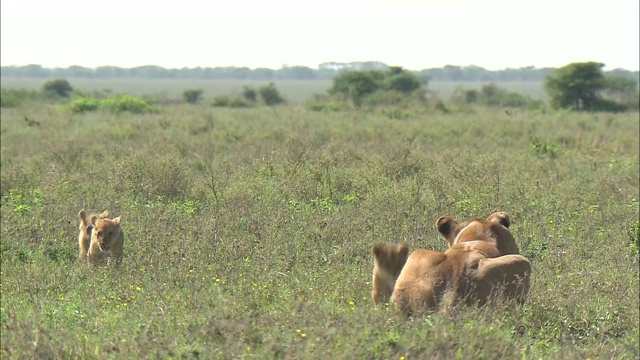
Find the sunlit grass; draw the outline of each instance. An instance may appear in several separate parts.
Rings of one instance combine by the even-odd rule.
[[[398,121],[379,111],[321,113],[294,106],[232,110],[187,105],[161,106],[158,113],[140,115],[103,113],[73,114],[57,104],[1,110],[1,197],[0,350],[3,358],[345,358],[423,359],[428,358],[635,358],[638,353],[638,166],[638,114],[577,114],[565,112],[513,112],[476,109],[468,113],[443,114],[417,111]],[[433,224],[438,216],[448,214],[461,218],[488,214],[497,208],[509,212],[520,251],[533,262],[533,284],[528,302],[518,309],[496,306],[481,309],[463,308],[446,318],[438,314],[404,320],[390,305],[374,307],[371,300],[372,243],[405,241],[412,248],[446,249]],[[109,210],[114,217],[122,214],[126,254],[122,266],[89,268],[77,263],[77,211],[83,207],[91,211]],[[25,115],[42,123],[30,128],[23,121]]]

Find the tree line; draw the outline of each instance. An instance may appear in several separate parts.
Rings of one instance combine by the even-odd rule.
[[[284,66],[280,69],[237,67],[213,67],[177,68],[165,68],[153,65],[125,68],[114,66],[102,66],[94,68],[90,68],[79,66],[72,66],[64,68],[46,68],[40,65],[33,64],[22,66],[2,66],[0,72],[1,77],[48,78],[84,78],[107,79],[125,78],[142,79],[227,79],[267,81],[274,80],[330,80],[342,72],[352,70],[373,70],[367,68],[368,63],[350,63],[339,66],[326,66],[333,63],[324,63],[317,69],[301,66]],[[495,82],[516,81],[544,81],[547,76],[552,75],[556,72],[557,68],[536,68],[532,66],[499,70],[490,70],[477,66],[461,66],[447,65],[440,68],[434,68],[412,71],[421,82],[435,81]],[[640,77],[640,72],[621,69],[613,69],[605,74],[637,79]],[[387,70],[392,67],[379,62],[372,62],[378,70]]]

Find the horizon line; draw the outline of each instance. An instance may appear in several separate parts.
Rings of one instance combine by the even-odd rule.
[[[247,68],[250,70],[264,69],[273,70],[279,70],[298,67],[308,68],[314,70],[322,70],[321,65],[330,64],[342,64],[346,65],[351,64],[378,63],[387,67],[393,67],[399,65],[389,65],[383,62],[373,60],[371,61],[352,61],[348,62],[330,61],[321,63],[314,67],[303,65],[283,65],[279,68],[265,67],[261,66],[253,67],[242,65],[231,65],[223,66],[219,65],[213,66],[196,66],[166,67],[161,65],[153,64],[130,66],[129,67],[116,65],[101,65],[92,67],[83,65],[53,66],[46,66],[41,64],[31,63],[23,65],[1,65],[2,68],[9,67],[14,67],[39,66],[45,69],[67,69],[73,67],[79,67],[94,70],[103,67],[112,67],[124,69],[131,69],[145,67],[156,67],[168,70],[197,69],[198,68]],[[402,66],[398,66],[404,69],[415,71],[420,71],[434,69],[441,69],[446,67],[469,68],[477,68],[489,71],[517,70],[530,68],[538,70],[545,69],[558,69],[559,67],[546,66],[542,67],[538,67],[534,65],[530,65],[517,67],[507,67],[494,70],[486,68],[482,66],[472,64],[468,65],[459,65],[448,64],[438,67],[427,67],[420,69],[414,69]],[[603,71],[623,70],[631,72],[639,72],[638,68],[634,70],[619,67]],[[330,70],[340,70],[338,69],[332,69],[326,68]]]

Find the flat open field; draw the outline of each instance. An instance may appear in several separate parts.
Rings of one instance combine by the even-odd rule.
[[[232,109],[179,105],[163,106],[158,113],[140,115],[103,113],[72,114],[62,105],[46,104],[1,110],[1,219],[0,354],[3,359],[41,358],[116,359],[272,359],[575,359],[597,358],[636,359],[639,354],[638,222],[639,214],[639,114],[534,113],[479,109],[464,113],[412,112],[400,120],[388,118],[383,111],[311,112],[294,105],[270,108]],[[511,214],[511,229],[523,255],[532,261],[532,286],[527,302],[521,306],[460,307],[446,317],[438,313],[407,319],[390,306],[373,306],[371,298],[372,244],[405,242],[412,248],[447,249],[433,222],[441,215],[450,214],[459,219],[487,215],[498,208]],[[78,262],[78,211],[82,208],[122,216],[125,241],[124,264],[90,268]]]
[[[151,95],[163,98],[181,99],[182,93],[188,89],[204,89],[203,97],[206,99],[221,95],[239,94],[245,86],[259,87],[265,85],[266,81],[225,80],[172,80],[162,79],[156,80],[126,79],[91,79],[73,78],[68,80],[74,88],[86,92],[110,90],[115,93],[129,93],[140,96],[145,95]],[[312,81],[300,80],[276,80],[274,83],[283,96],[289,101],[295,103],[303,103],[315,94],[324,94],[332,85],[332,80],[316,80]],[[503,82],[497,84],[502,88],[541,100],[546,100],[546,95],[541,82]],[[426,87],[434,92],[443,100],[447,100],[456,89],[460,87],[467,89],[477,89],[488,83],[480,82],[433,82]],[[2,87],[9,88],[22,88],[39,90],[48,79],[10,78],[2,78]]]

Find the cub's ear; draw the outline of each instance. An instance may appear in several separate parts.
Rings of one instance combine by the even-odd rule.
[[[86,226],[87,221],[86,218],[86,214],[85,209],[81,209],[78,214],[78,217],[80,221],[83,226]]]
[[[110,215],[109,214],[108,210],[103,211],[102,213],[98,214],[98,217],[101,218],[106,218]]]
[[[498,223],[502,225],[506,228],[509,228],[510,224],[510,220],[509,216],[506,212],[500,211],[496,212],[495,212],[488,217],[487,219],[489,222]]]
[[[89,224],[95,226],[96,222],[99,218],[100,217],[96,214],[91,214],[89,218]]]
[[[116,224],[121,224],[122,221],[121,216],[119,216],[117,217],[113,219],[112,218],[112,222],[114,222]]]
[[[385,247],[385,245],[383,244],[377,243],[372,246],[372,255],[377,258],[381,253]]]
[[[397,249],[399,258],[407,260],[406,259],[408,258],[408,254],[409,250],[407,245],[403,243],[399,245],[398,244]]]

